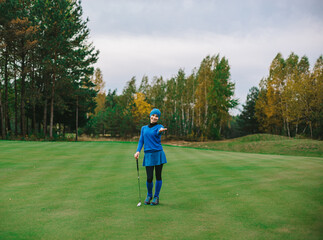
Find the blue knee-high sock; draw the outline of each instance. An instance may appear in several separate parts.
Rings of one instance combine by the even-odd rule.
[[[155,191],[155,195],[153,196],[158,197],[159,197],[159,195],[162,185],[162,180],[156,180]]]
[[[146,184],[148,193],[147,195],[148,197],[152,197],[153,182],[149,183],[147,180]]]

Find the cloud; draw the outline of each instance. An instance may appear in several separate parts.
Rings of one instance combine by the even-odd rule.
[[[319,0],[282,0],[246,0],[242,1],[238,0],[229,0],[225,1],[219,0],[156,0],[152,1],[144,0],[121,0],[117,1],[111,0],[86,0],[81,3],[84,6],[85,14],[90,16],[90,28],[96,33],[105,33],[149,34],[159,33],[171,35],[184,33],[191,30],[198,30],[206,32],[212,32],[220,34],[226,34],[238,31],[245,33],[257,28],[262,27],[267,28],[273,26],[285,27],[294,24],[307,18],[313,19],[322,23],[323,2]]]
[[[136,76],[138,86],[143,75],[147,75],[150,80],[155,76],[162,76],[167,80],[176,74],[180,68],[184,68],[188,76],[194,68],[198,68],[202,59],[208,55],[220,54],[228,59],[231,67],[231,80],[236,83],[235,96],[240,99],[240,103],[244,103],[249,89],[253,86],[257,86],[262,78],[267,76],[270,64],[279,51],[286,59],[292,51],[299,56],[308,55],[312,67],[316,60],[323,52],[323,19],[321,15],[323,8],[323,3],[317,0],[301,1],[303,0],[288,1],[274,0],[270,1],[260,0],[232,1],[201,0],[157,1],[140,0],[136,1],[124,0],[117,1],[101,0],[86,0],[82,3],[86,16],[90,16],[89,28],[91,29],[91,39],[100,51],[100,58],[97,64],[102,70],[107,89],[117,89],[120,94],[127,81]]]
[[[260,79],[268,75],[268,69],[272,60],[279,51],[286,57],[293,51],[300,56],[307,55],[310,59],[312,66],[323,50],[322,46],[323,38],[319,26],[316,28],[306,29],[300,32],[298,29],[291,29],[287,32],[275,29],[264,29],[256,31],[245,36],[237,35],[224,35],[209,33],[188,33],[182,36],[131,35],[103,35],[95,39],[95,45],[101,52],[98,66],[102,68],[107,88],[118,88],[119,93],[132,76],[136,76],[139,83],[143,75],[147,75],[151,80],[153,76],[163,76],[165,80],[170,78],[176,74],[180,68],[184,68],[187,75],[195,68],[198,68],[202,59],[208,55],[220,54],[228,59],[231,66],[232,79],[236,84],[236,95],[243,102],[250,87],[258,85]],[[321,48],[321,52],[316,51]]]

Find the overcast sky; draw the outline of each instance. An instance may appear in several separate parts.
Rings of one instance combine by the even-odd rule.
[[[285,59],[292,51],[299,56],[306,55],[309,59],[312,68],[319,56],[323,54],[323,0],[183,0],[83,0],[82,5],[85,17],[90,19],[88,26],[91,32],[91,40],[96,48],[100,51],[99,60],[96,66],[102,70],[107,89],[117,89],[119,95],[128,81],[135,75],[138,87],[143,76],[147,75],[150,81],[155,76],[162,76],[166,80],[176,75],[181,67],[188,76],[194,68],[198,68],[203,58],[209,55],[219,54],[227,58],[231,67],[231,81],[236,84],[235,97],[243,104],[250,88],[258,85],[262,78],[268,76],[269,68],[271,62],[278,52],[282,53]],[[240,113],[236,110],[234,114]]]

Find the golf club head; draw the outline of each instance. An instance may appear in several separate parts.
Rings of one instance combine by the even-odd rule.
[[[141,200],[137,205],[137,207],[140,207],[141,205]]]

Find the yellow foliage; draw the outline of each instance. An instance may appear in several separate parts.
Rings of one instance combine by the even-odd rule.
[[[133,118],[136,124],[140,124],[142,122],[140,121],[145,121],[148,119],[150,111],[151,111],[152,107],[152,105],[146,102],[145,98],[145,94],[141,93],[136,93],[134,97],[134,104],[132,110],[131,108]]]
[[[261,90],[255,107],[256,111],[255,115],[260,124],[262,131],[278,134],[284,130],[290,135],[292,128],[295,130],[295,134],[298,134],[300,124],[305,123],[310,129],[312,137],[312,123],[317,123],[315,127],[319,128],[320,120],[320,113],[322,112],[323,100],[323,60],[322,55],[318,60],[312,72],[310,72],[308,60],[305,56],[299,61],[298,56],[292,53],[285,61],[279,53],[271,63],[269,77],[261,81],[260,86]]]
[[[103,79],[103,75],[102,72],[100,68],[96,68],[94,74],[91,78],[91,80],[95,85],[94,90],[98,91],[100,95],[101,94],[105,94],[105,89],[104,91],[105,83]]]
[[[105,104],[106,94],[104,93],[98,93],[97,98],[96,96],[97,107],[95,109],[95,115],[99,114],[97,113],[105,109]]]
[[[208,103],[207,97],[208,93],[208,90],[211,85],[211,81],[214,68],[215,69],[216,65],[219,61],[218,56],[208,56],[202,61],[198,74],[197,82],[199,82],[195,91],[196,102],[195,103],[195,112],[196,116],[195,120],[195,124],[199,127],[205,126],[205,125],[207,121]]]

